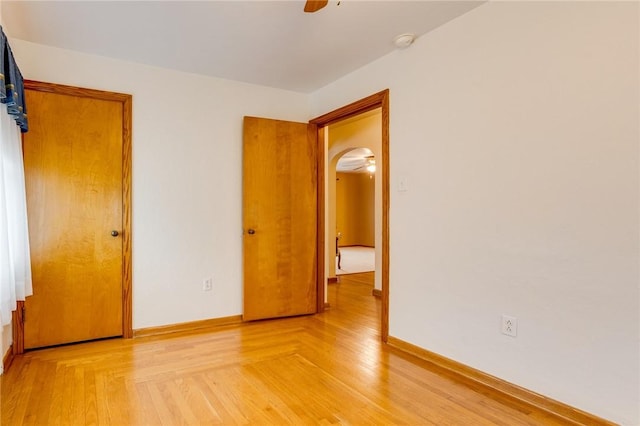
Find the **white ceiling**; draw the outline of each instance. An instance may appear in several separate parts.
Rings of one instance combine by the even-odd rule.
[[[484,3],[478,0],[420,1],[386,1],[342,0],[339,5],[334,1],[318,12],[309,14],[303,12],[304,1],[33,1],[2,0],[2,21],[9,36],[41,44],[168,68],[290,90],[309,93],[394,50],[393,38],[401,33],[413,33],[419,36]]]

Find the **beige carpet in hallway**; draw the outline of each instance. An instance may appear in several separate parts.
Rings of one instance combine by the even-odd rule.
[[[357,246],[340,247],[341,257],[341,269],[338,269],[338,262],[336,256],[336,275],[341,275],[366,272],[370,272],[375,270],[375,249],[371,247]]]

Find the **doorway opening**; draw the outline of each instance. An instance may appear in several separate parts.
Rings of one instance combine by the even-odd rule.
[[[379,124],[370,127],[372,141],[379,140],[379,148],[371,149],[375,163],[375,197],[376,203],[374,223],[375,277],[374,293],[377,287],[381,302],[380,329],[382,342],[386,342],[388,338],[389,282],[389,110],[389,90],[387,89],[316,118],[309,122],[317,126],[318,154],[318,258],[318,313],[324,310],[326,299],[328,278],[332,277],[330,269],[335,269],[337,231],[331,232],[330,208],[331,184],[335,185],[335,167],[331,167],[331,162],[338,159],[354,148],[366,148],[367,146],[354,145],[344,141],[339,135],[333,142],[333,137],[351,123],[371,119]]]
[[[330,126],[328,132],[328,225],[329,241],[336,241],[336,263],[329,262],[329,282],[337,281],[341,275],[368,272],[374,272],[381,258],[380,251],[381,229],[381,194],[380,179],[376,179],[376,157],[380,157],[381,143],[381,112],[379,108]],[[374,282],[374,289],[381,290],[380,274]]]

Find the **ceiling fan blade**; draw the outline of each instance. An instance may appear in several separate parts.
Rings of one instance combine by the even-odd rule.
[[[305,12],[310,13],[316,12],[324,7],[328,4],[328,0],[307,0],[304,9]]]

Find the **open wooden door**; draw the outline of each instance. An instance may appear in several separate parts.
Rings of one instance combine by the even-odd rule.
[[[317,130],[316,125],[251,117],[244,117],[243,169],[243,196],[244,320],[254,320],[316,313],[317,305]]]

